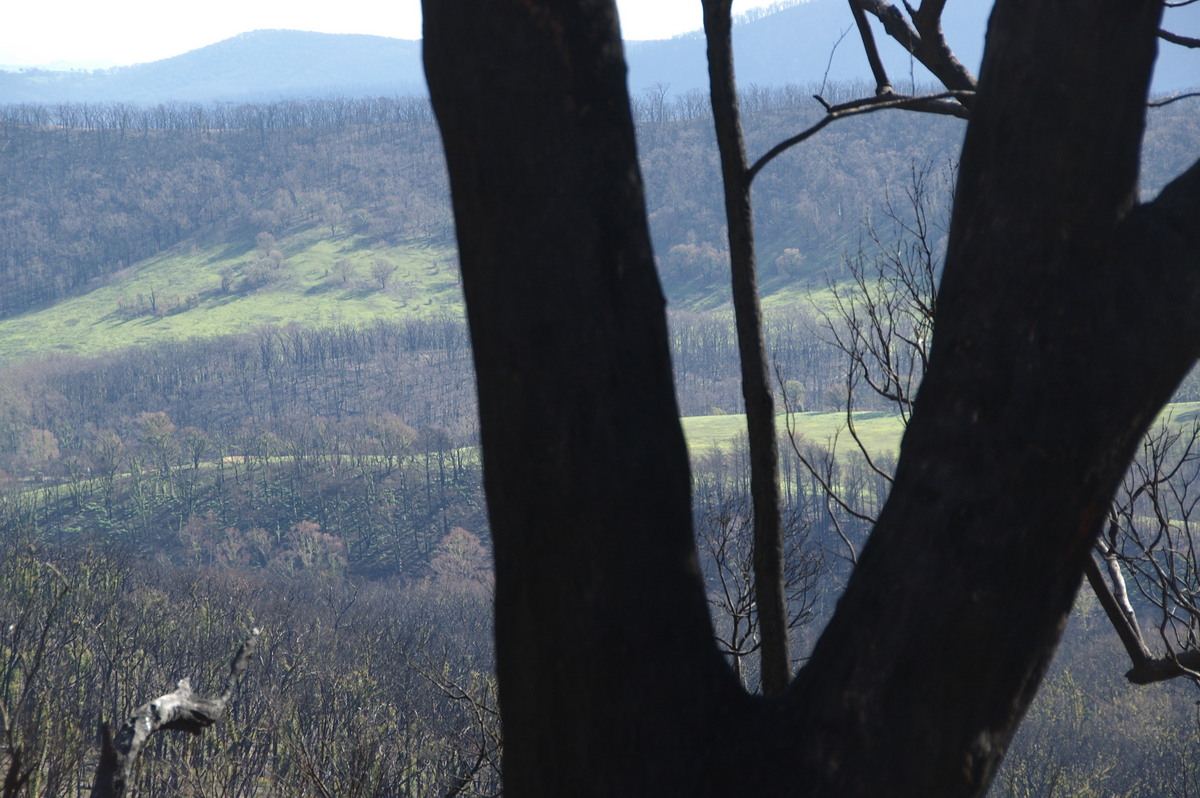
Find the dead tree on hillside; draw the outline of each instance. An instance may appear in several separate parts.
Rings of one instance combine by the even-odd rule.
[[[151,736],[160,731],[183,731],[196,736],[221,719],[257,648],[260,630],[256,628],[238,650],[234,657],[222,692],[217,697],[207,698],[194,694],[188,678],[179,681],[176,689],[138,707],[114,736],[106,723],[101,729],[102,747],[91,794],[92,798],[119,798],[124,795],[131,781],[134,764]]]

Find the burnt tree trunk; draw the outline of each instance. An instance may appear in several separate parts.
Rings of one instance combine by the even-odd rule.
[[[664,305],[650,247],[615,11],[610,4],[429,2],[424,5],[425,61],[448,160],[479,393],[484,472],[496,561],[496,656],[505,748],[503,766],[506,795],[635,795],[650,792],[701,794],[705,777],[693,764],[721,751],[720,728],[730,710],[748,702],[715,645],[692,535],[688,456],[674,396]]]
[[[1002,0],[997,4],[964,149],[931,361],[904,443],[891,496],[815,655],[779,699],[752,699],[742,691],[714,645],[691,533],[688,462],[671,385],[663,297],[653,268],[615,14],[611,0],[425,0],[425,61],[448,162],[478,379],[485,473],[496,552],[496,637],[506,796],[625,795],[969,796],[983,794],[1052,656],[1109,500],[1140,436],[1200,351],[1200,166],[1194,166],[1148,205],[1136,206],[1137,160],[1159,11],[1158,0]]]
[[[778,470],[778,443],[773,396],[759,292],[751,206],[751,188],[733,66],[731,0],[703,0],[714,126],[720,155],[731,265],[731,283],[749,447],[753,512],[753,547],[754,599],[760,638],[760,669],[762,693],[767,696],[781,696],[790,676],[787,607],[784,585],[784,553]]]

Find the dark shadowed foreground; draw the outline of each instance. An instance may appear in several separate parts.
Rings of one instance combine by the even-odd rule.
[[[964,148],[930,365],[905,440],[891,497],[812,659],[778,700],[744,694],[714,646],[692,540],[688,465],[672,388],[663,303],[649,242],[613,3],[425,1],[426,67],[447,154],[478,376],[485,473],[496,553],[496,632],[506,795],[690,795],[966,796],[984,793],[1052,656],[1108,502],[1143,432],[1198,354],[1200,165],[1194,165],[1149,203],[1136,205],[1137,161],[1160,8],[1156,0],[1000,0],[995,10]]]

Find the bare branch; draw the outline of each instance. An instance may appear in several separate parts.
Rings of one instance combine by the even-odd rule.
[[[137,708],[114,738],[107,724],[102,727],[102,750],[91,794],[92,798],[118,798],[126,793],[136,759],[152,735],[160,730],[177,730],[196,735],[219,720],[256,650],[260,632],[256,627],[235,655],[222,693],[213,699],[195,695],[187,678],[181,680],[176,689]]]
[[[783,582],[784,562],[778,474],[778,441],[759,295],[750,196],[751,175],[748,170],[733,69],[730,0],[704,0],[703,6],[709,65],[711,103],[721,162],[731,265],[731,282],[750,450],[753,515],[755,593],[762,647],[760,660],[763,695],[780,696],[789,680],[787,610]]]
[[[1150,661],[1149,653],[1139,630],[1136,625],[1132,622],[1113,591],[1105,580],[1093,556],[1085,560],[1085,575],[1113,627],[1117,632],[1133,664],[1133,670],[1144,669]]]
[[[1169,680],[1183,676],[1195,679],[1200,678],[1200,650],[1193,649],[1164,657],[1148,660],[1140,666],[1136,666],[1126,673],[1126,678],[1132,683],[1142,685]]]
[[[925,2],[916,10],[908,8],[914,24],[909,23],[895,5],[885,0],[855,0],[863,9],[877,17],[883,25],[886,32],[934,75],[948,90],[973,91],[976,85],[976,79],[954,54],[945,39],[941,24],[941,16],[944,0]],[[974,94],[961,97],[962,104],[969,107]]]
[[[951,99],[960,101],[974,93],[970,91],[949,91],[936,94],[919,96],[885,95],[832,106],[819,96],[815,98],[827,109],[827,115],[814,125],[802,132],[777,144],[755,162],[747,171],[747,183],[752,182],[757,173],[780,154],[810,138],[830,123],[839,119],[886,109],[914,110],[966,118],[967,110],[958,102],[946,102]]]
[[[1167,106],[1181,100],[1196,98],[1200,97],[1200,92],[1188,92],[1155,101],[1148,102],[1147,106],[1151,108],[1158,108]]]
[[[1179,35],[1161,28],[1158,33],[1159,38],[1170,43],[1190,48],[1200,48],[1200,38],[1190,37]]]
[[[888,95],[893,94],[893,89],[880,57],[873,33],[862,7],[856,0],[849,0],[850,7],[860,34],[866,54],[876,82],[876,95]]]

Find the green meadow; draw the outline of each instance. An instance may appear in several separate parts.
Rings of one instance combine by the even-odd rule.
[[[776,415],[776,426],[780,433],[792,431],[800,438],[827,448],[836,444],[839,451],[846,447],[857,448],[848,429],[845,412],[833,411],[829,412],[804,412]],[[731,414],[683,418],[682,423],[689,448],[695,455],[710,447],[730,447],[745,434],[745,415]],[[878,411],[863,411],[854,413],[854,429],[872,455],[895,454],[898,450],[903,428],[899,415]]]
[[[52,352],[88,356],[123,348],[250,331],[262,325],[296,323],[304,326],[365,323],[377,319],[461,311],[461,295],[452,249],[411,243],[400,246],[381,246],[350,235],[327,239],[311,231],[278,243],[283,259],[267,268],[260,264],[262,253],[250,245],[174,250],[130,267],[88,293],[58,302],[52,306],[0,320],[0,363],[9,363]],[[383,288],[372,272],[373,264],[382,260],[396,267]],[[250,285],[256,268],[262,284]]]
[[[791,431],[808,442],[830,448],[836,444],[838,451],[856,451],[857,447],[849,430],[845,413],[841,411],[826,412],[806,412],[776,415],[776,427],[781,434]],[[712,447],[729,448],[746,435],[745,416],[740,414],[683,417],[682,426],[690,450],[695,456]],[[903,428],[899,414],[880,411],[861,411],[854,414],[855,432],[872,455],[898,455]],[[1167,405],[1159,415],[1158,422],[1180,427],[1191,424],[1200,418],[1200,402],[1178,402]]]

